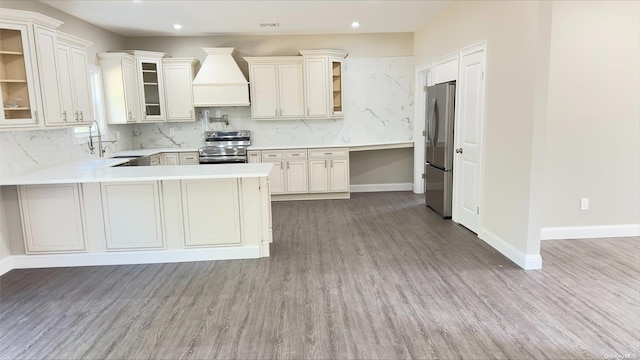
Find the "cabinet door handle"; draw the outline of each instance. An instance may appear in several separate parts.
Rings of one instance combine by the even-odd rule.
[[[66,110],[62,112],[64,113],[62,113],[63,115],[64,122],[67,122],[67,111]]]
[[[325,170],[327,168],[327,164],[328,160],[325,160],[324,163]]]
[[[76,111],[74,112],[75,116],[75,121],[78,122],[79,120],[79,115],[78,111]]]
[[[190,110],[190,116],[192,119],[193,115],[193,110]]]
[[[132,114],[130,110],[128,113],[128,119],[131,120],[132,120]]]
[[[287,161],[285,161],[287,170],[289,170],[289,162]]]
[[[34,117],[37,123],[38,119],[38,113],[36,109],[34,112]]]
[[[333,162],[330,158],[329,163],[330,161],[330,167],[333,168]]]
[[[83,112],[84,111],[80,111],[80,121],[83,122],[84,121]]]

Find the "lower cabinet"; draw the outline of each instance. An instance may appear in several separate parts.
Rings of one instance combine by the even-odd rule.
[[[306,149],[302,150],[284,150],[262,151],[262,162],[267,163],[272,163],[273,167],[269,177],[271,194],[291,194],[308,193],[308,174],[307,153]]]
[[[61,184],[57,185],[33,185],[19,186],[19,203],[22,220],[22,225],[25,244],[25,250],[27,254],[51,252],[77,252],[86,251],[85,234],[85,220],[82,197],[79,184]]]
[[[161,165],[179,165],[180,163],[179,154],[177,153],[162,153],[161,161]]]
[[[195,165],[199,164],[199,156],[198,152],[166,152],[158,154],[152,155],[150,161],[152,165]]]
[[[205,180],[181,180],[181,187],[183,207],[183,217],[185,233],[185,247],[196,247],[218,245],[236,245],[242,243],[242,239],[240,219],[240,209],[238,187],[238,179],[228,179],[214,180],[209,179]]]
[[[180,154],[179,152],[179,157],[180,165],[198,165],[199,163],[199,156],[198,152],[181,152]]]
[[[349,148],[314,148],[306,149],[250,151],[248,154],[249,162],[259,162],[272,163],[273,167],[269,178],[272,195],[293,195],[310,194],[305,198],[324,198],[317,196],[324,193],[333,194],[328,197],[339,198],[348,198],[350,189],[349,160]]]
[[[163,158],[161,154],[155,154],[150,156],[150,166],[158,166],[162,165],[162,162]]]
[[[140,181],[134,182],[101,183],[106,246],[107,250],[117,250],[163,248],[164,244],[162,213],[160,198],[159,185],[157,181]]]
[[[332,192],[344,192],[349,191],[349,167],[348,150],[341,148],[329,148],[327,149],[313,149],[309,151],[309,179],[310,187],[309,191],[313,193]]]

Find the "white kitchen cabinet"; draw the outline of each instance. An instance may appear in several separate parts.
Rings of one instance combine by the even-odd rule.
[[[286,188],[286,192],[290,194],[297,193],[308,193],[308,179],[307,150],[287,150],[284,152],[285,156],[285,160]]]
[[[261,152],[259,151],[248,151],[247,154],[248,159],[248,163],[260,163],[261,161]]]
[[[242,243],[240,216],[241,212],[238,195],[238,179],[228,179],[214,180],[208,179],[206,180],[181,180],[183,208],[183,218],[185,233],[185,247],[197,247],[219,245],[236,245]]]
[[[138,93],[140,98],[142,122],[153,122],[166,121],[165,105],[164,90],[165,92],[163,72],[162,58],[168,55],[161,53],[135,50],[131,52],[135,59],[137,72],[138,86]]]
[[[252,119],[299,119],[304,117],[304,98],[303,65],[301,57],[245,57],[249,65],[249,70],[251,93],[251,101]]]
[[[161,154],[155,154],[150,156],[150,166],[158,166],[163,165],[163,158]]]
[[[262,151],[262,163],[272,163],[273,165],[272,169],[270,173],[269,178],[271,194],[284,194],[286,191],[285,185],[285,181],[284,152],[280,150],[273,151]]]
[[[187,121],[194,121],[196,120],[193,102],[193,91],[192,83],[195,72],[195,65],[199,62],[192,58],[163,58],[162,62],[164,78],[164,96],[166,108],[166,120],[170,122]]]
[[[309,192],[313,193],[336,192],[349,192],[349,166],[348,149],[344,148],[324,148],[322,149],[309,149]]]
[[[94,119],[92,108],[91,92],[89,83],[88,64],[86,47],[92,43],[70,35],[62,33],[58,33],[58,43],[57,47],[58,55],[58,67],[63,108],[62,111],[65,125],[80,125],[91,126]]]
[[[163,165],[178,165],[180,164],[179,153],[162,153],[161,156],[160,164]]]
[[[106,113],[108,124],[123,124],[140,122],[141,118],[140,111],[140,101],[135,68],[135,59],[132,55],[124,53],[100,53],[98,56],[102,70]]]
[[[301,50],[300,53],[304,59],[305,93],[307,108],[306,117],[311,118],[341,118],[344,116],[343,109],[343,93],[342,89],[343,67],[343,60],[348,53],[335,50]]]
[[[305,149],[297,149],[295,150],[271,150],[262,152],[262,162],[268,163],[273,163],[273,167],[269,177],[271,192],[273,194],[283,194],[308,193],[308,181],[307,154]]]
[[[133,182],[101,183],[105,233],[107,250],[147,249],[164,248],[163,220],[158,181],[139,181]]]
[[[38,117],[37,94],[39,87],[35,75],[37,71],[35,47],[31,31],[31,24],[27,23],[0,20],[0,84],[3,110],[0,116],[0,126],[4,128],[35,127],[42,121]]]
[[[183,152],[179,153],[179,161],[180,165],[198,165],[199,163],[199,156],[198,152]]]
[[[42,109],[41,114],[44,119],[45,124],[49,126],[58,126],[63,125],[67,122],[63,112],[63,100],[58,63],[58,54],[57,47],[58,45],[57,34],[55,30],[38,25],[34,25],[34,29],[38,71],[40,86],[40,96],[42,104]]]
[[[79,184],[58,184],[54,185],[35,185],[19,186],[19,204],[21,213],[26,254],[65,252],[81,252],[86,250],[85,233],[86,233],[85,216],[82,198],[80,193]]]

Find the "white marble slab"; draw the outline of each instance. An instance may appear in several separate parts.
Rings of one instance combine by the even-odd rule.
[[[413,141],[414,94],[414,73],[413,57],[345,58],[343,85],[344,94],[344,119],[268,120],[255,120],[251,118],[250,107],[197,108],[196,111],[210,110],[210,116],[215,116],[217,111],[228,116],[229,126],[216,122],[206,123],[202,121],[187,123],[158,123],[133,125],[133,137],[132,142],[135,148],[147,149],[152,148],[197,148],[204,145],[203,131],[208,130],[250,130],[253,148],[317,147],[322,146],[347,146],[351,144],[368,144],[390,142],[408,142]]]
[[[79,160],[94,159],[100,159],[96,150],[93,155],[88,147],[86,138],[77,138],[72,127],[63,129],[24,131],[0,131],[0,178],[6,177],[40,168],[53,166]],[[127,125],[109,125],[110,139],[114,139],[116,130],[122,136],[114,143],[105,143],[106,156],[118,151],[132,148],[131,139],[131,127]]]

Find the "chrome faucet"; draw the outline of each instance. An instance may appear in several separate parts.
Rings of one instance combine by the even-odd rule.
[[[103,145],[105,143],[116,143],[116,140],[102,141],[102,135],[98,124],[94,119],[93,123],[96,125],[97,133],[99,133],[95,136],[97,139],[98,147],[98,151],[99,157],[103,157],[105,152],[105,149]],[[92,130],[93,124],[89,128],[89,138],[88,147],[92,155],[93,153],[94,155],[94,150],[96,149],[94,145]]]

